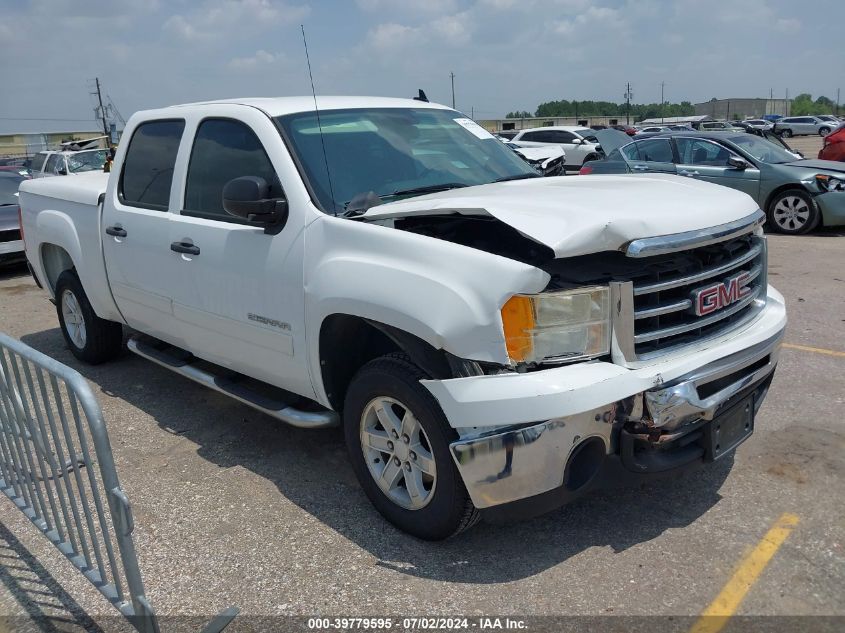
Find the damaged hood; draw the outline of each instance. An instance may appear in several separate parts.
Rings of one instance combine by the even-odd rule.
[[[674,175],[654,174],[650,175],[616,175],[581,177],[540,178],[475,186],[415,197],[370,208],[361,218],[366,222],[393,218],[455,214],[491,216],[508,225],[527,237],[552,249],[558,258],[622,249],[632,240],[710,228],[746,217],[759,209],[757,204],[749,195],[728,188]]]
[[[806,160],[801,160],[789,163],[785,163],[786,165],[805,168],[814,170],[838,172],[845,172],[845,163],[838,161],[834,161],[814,159],[808,159]]]

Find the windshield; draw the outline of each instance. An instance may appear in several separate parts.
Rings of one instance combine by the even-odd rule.
[[[350,201],[370,192],[385,200],[458,187],[485,184],[497,181],[540,176],[537,172],[511,150],[471,120],[454,111],[425,108],[340,109],[320,113],[322,140],[315,112],[308,112],[278,117],[277,121],[284,131],[323,210],[333,213],[344,212]]]
[[[793,162],[797,160],[796,156],[770,141],[752,134],[742,134],[730,138],[730,141],[755,159],[761,161],[768,163],[784,163]]]
[[[97,170],[102,170],[106,159],[107,150],[99,150],[95,151],[84,151],[75,153],[67,156],[67,162],[70,173],[78,173]]]

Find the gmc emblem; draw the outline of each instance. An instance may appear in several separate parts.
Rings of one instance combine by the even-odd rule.
[[[735,276],[728,278],[724,282],[697,289],[692,292],[692,304],[693,312],[698,316],[705,316],[739,301],[749,295],[751,289],[747,284],[751,281],[749,272],[743,272]]]

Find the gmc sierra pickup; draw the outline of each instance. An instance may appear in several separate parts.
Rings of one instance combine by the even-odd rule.
[[[472,525],[481,514],[496,519],[537,514],[614,482],[671,475],[721,459],[749,436],[776,366],[786,319],[783,297],[768,284],[763,215],[749,196],[727,188],[670,175],[544,178],[473,121],[448,107],[416,100],[344,97],[298,97],[198,103],[136,113],[128,123],[111,172],[29,181],[20,185],[23,237],[32,273],[54,300],[64,338],[77,358],[97,364],[121,353],[123,325],[131,327],[130,351],[293,425],[314,428],[342,425],[354,470],[369,499],[390,522],[420,538],[443,539]]]

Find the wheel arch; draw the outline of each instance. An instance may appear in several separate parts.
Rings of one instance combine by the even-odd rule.
[[[63,271],[70,270],[76,272],[76,265],[73,259],[66,249],[61,246],[51,243],[42,243],[40,247],[40,261],[42,269],[44,273],[44,281],[47,285],[52,295],[55,296],[56,285],[59,277]]]
[[[763,211],[768,214],[770,206],[775,197],[786,191],[793,190],[798,190],[803,192],[813,198],[813,192],[809,191],[806,187],[799,183],[788,183],[777,187],[768,193],[763,207]]]
[[[392,326],[359,316],[334,312],[321,322],[319,337],[319,355],[320,379],[328,401],[335,410],[342,410],[346,392],[355,373],[369,361],[393,352],[402,352],[408,355],[412,362],[430,377],[443,379],[454,377],[454,366],[463,362],[436,348],[417,336]]]

